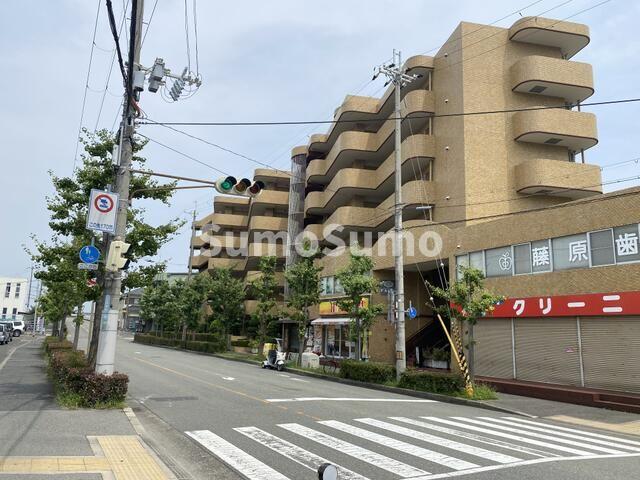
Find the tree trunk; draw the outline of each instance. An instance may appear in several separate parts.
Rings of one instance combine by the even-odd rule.
[[[298,332],[299,349],[298,362],[298,366],[302,366],[302,354],[304,350],[304,345],[306,345],[307,338],[306,336],[299,333]]]
[[[182,332],[182,337],[181,339],[184,344],[186,344],[187,332],[187,323],[185,322],[183,323]]]
[[[360,319],[356,319],[356,358],[357,362],[362,360],[362,354],[361,356],[362,351],[361,334],[361,326]]]
[[[104,299],[101,297],[96,303],[93,317],[92,322],[92,328],[91,337],[88,356],[89,363],[92,369],[95,369],[95,365],[96,363],[100,329],[103,310],[104,310]]]
[[[78,322],[75,323],[75,328],[73,346],[74,350],[76,350],[78,349],[78,345],[80,330],[80,323]]]
[[[59,321],[60,325],[58,333],[59,335],[59,340],[62,341],[64,340],[66,335],[65,334],[66,315]]]
[[[59,322],[57,321],[53,323],[52,328],[52,336],[59,336]]]
[[[469,375],[472,382],[474,381],[475,367],[474,363],[475,357],[474,331],[474,326],[471,322],[467,322],[468,324],[468,356],[467,360],[468,360]]]

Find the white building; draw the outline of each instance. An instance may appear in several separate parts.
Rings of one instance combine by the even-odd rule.
[[[0,277],[0,318],[5,319],[22,319],[22,315],[18,312],[24,312],[27,308],[27,302],[29,286],[26,278]]]

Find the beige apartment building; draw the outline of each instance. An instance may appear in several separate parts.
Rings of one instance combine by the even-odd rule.
[[[529,16],[505,28],[462,22],[434,57],[420,55],[409,58],[404,65],[407,73],[420,76],[402,89],[402,177],[405,242],[405,304],[416,306],[418,317],[406,320],[407,364],[423,366],[432,348],[447,348],[447,341],[431,308],[430,295],[424,281],[443,286],[456,280],[456,265],[471,265],[485,272],[487,287],[508,298],[491,316],[480,320],[475,330],[477,375],[491,379],[640,392],[640,257],[639,250],[640,188],[603,194],[600,166],[589,163],[589,151],[598,141],[595,115],[578,106],[595,92],[591,65],[571,59],[590,42],[587,25]],[[389,311],[378,319],[371,332],[368,358],[391,363],[395,358],[395,331],[393,313],[394,265],[391,249],[381,249],[393,228],[394,150],[394,85],[379,98],[348,96],[335,112],[334,122],[326,133],[312,135],[308,144],[293,148],[289,222],[282,217],[292,239],[301,230],[333,254],[323,257],[323,300],[314,314],[312,348],[322,354],[346,358],[354,355],[347,319],[334,302],[343,293],[334,276],[348,261],[346,250],[335,247],[336,239],[364,244],[371,238],[375,274],[383,288],[365,301],[384,304]],[[227,228],[247,228],[250,205],[229,205],[238,220]],[[218,206],[208,222],[230,221]],[[223,257],[206,260],[204,268],[230,263]],[[412,248],[419,245],[422,238],[426,249]],[[250,261],[237,268],[249,270]]]

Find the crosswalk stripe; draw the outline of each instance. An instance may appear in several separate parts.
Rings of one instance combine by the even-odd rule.
[[[428,475],[430,473],[420,469],[350,443],[296,423],[291,423],[287,424],[279,424],[278,426],[293,433],[295,433],[329,448],[337,450],[344,454],[348,455],[387,471],[394,473],[403,477],[412,477]]]
[[[618,449],[623,449],[640,452],[640,448],[624,445],[614,442],[592,438],[583,435],[560,432],[548,429],[542,425],[534,426],[526,425],[522,425],[518,423],[507,420],[487,417],[478,417],[480,418],[494,421],[503,424],[517,427],[539,432],[548,433],[554,435],[581,440],[581,441],[592,442]]]
[[[622,451],[598,446],[576,441],[543,434],[511,427],[500,425],[495,422],[487,422],[473,418],[459,417],[451,417],[457,420],[469,422],[476,424],[487,426],[499,430],[525,435],[533,436],[540,439],[551,440],[555,442],[574,446],[604,453],[613,454],[617,454],[628,453]]]
[[[582,434],[582,435],[616,441],[616,442],[625,443],[632,445],[640,446],[640,442],[627,439],[586,431],[579,430],[574,428],[563,427],[555,425],[551,425],[547,423],[538,423],[514,417],[503,417],[503,418],[520,423],[530,424],[537,425],[543,425],[547,428],[554,430],[563,431]]]
[[[558,454],[506,442],[489,437],[450,428],[405,417],[388,417],[392,420],[401,422],[444,433],[472,440],[482,443],[503,448],[538,457],[554,457],[559,456]]]
[[[400,451],[456,470],[462,470],[480,466],[479,465],[430,450],[389,437],[382,435],[335,420],[321,421],[319,423],[356,436],[372,442],[377,443],[386,447]]]
[[[240,433],[299,464],[317,473],[319,466],[325,463],[332,463],[338,470],[340,479],[349,480],[369,480],[361,475],[327,460],[276,436],[262,430],[256,427],[244,427],[233,429]]]
[[[471,425],[447,419],[435,417],[424,416],[423,418],[428,420],[464,428],[470,430],[497,436],[508,439],[552,449],[562,451],[576,455],[587,456],[592,455],[592,452],[587,451],[554,444],[507,433],[487,428],[480,427],[475,425]]]
[[[355,420],[363,423],[423,441],[435,444],[461,452],[476,456],[503,464],[521,461],[522,459],[500,453],[469,445],[445,438],[432,435],[372,418],[363,418]]]
[[[242,474],[249,480],[289,480],[288,478],[222,438],[207,430],[186,432],[186,434],[195,440],[216,456]]]

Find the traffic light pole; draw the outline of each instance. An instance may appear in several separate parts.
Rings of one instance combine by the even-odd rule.
[[[128,84],[125,89],[123,116],[120,128],[120,137],[119,160],[117,164],[115,190],[119,197],[119,201],[116,219],[116,230],[112,240],[121,241],[125,240],[129,200],[130,170],[133,154],[133,136],[135,132],[132,77],[136,65],[140,63],[140,59],[144,6],[144,0],[132,0],[132,14],[135,10],[135,38],[133,52],[133,65],[128,65]],[[99,339],[95,369],[96,373],[111,375],[114,371],[114,367],[118,322],[121,307],[120,303],[122,279],[122,270],[113,273],[107,279],[106,291],[104,297],[104,307],[100,321]]]

